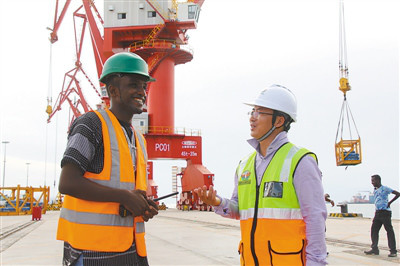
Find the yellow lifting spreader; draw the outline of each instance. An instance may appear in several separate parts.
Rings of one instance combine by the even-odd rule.
[[[339,18],[340,16],[339,22],[340,26],[339,33],[339,71],[340,75],[339,84],[339,90],[343,91],[344,98],[341,110],[337,131],[335,144],[336,162],[337,166],[347,166],[360,164],[362,160],[361,145],[360,137],[345,94],[351,89],[348,78],[347,54],[344,21],[344,7],[343,0],[340,0]],[[357,134],[357,138],[353,138],[352,132],[352,128],[356,130]],[[343,133],[347,133],[347,138],[343,139]]]

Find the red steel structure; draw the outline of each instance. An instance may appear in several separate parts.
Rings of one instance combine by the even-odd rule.
[[[82,73],[103,102],[102,108],[108,106],[108,97],[97,89],[86,73],[80,60],[81,56],[85,31],[88,25],[98,76],[100,76],[105,60],[116,52],[129,51],[139,55],[149,64],[149,74],[158,81],[148,84],[147,111],[140,126],[145,125],[142,129],[148,144],[148,156],[150,160],[161,159],[183,159],[187,160],[187,165],[180,174],[183,194],[186,202],[190,193],[190,208],[200,208],[201,203],[191,192],[194,188],[205,185],[208,187],[213,184],[214,175],[202,164],[202,139],[198,131],[188,130],[176,130],[174,119],[174,66],[192,61],[193,53],[183,47],[188,43],[187,29],[196,29],[199,12],[204,0],[190,0],[185,2],[174,0],[164,1],[147,0],[129,1],[116,1],[108,0],[105,6],[105,17],[104,22],[92,0],[82,0],[82,5],[73,13],[74,21],[76,56],[77,60],[74,68],[65,74],[63,87],[52,109],[49,103],[47,110],[49,115],[48,123],[57,111],[61,110],[61,105],[67,100],[73,113],[71,121],[82,114],[92,109],[85,99],[77,77],[77,73]],[[54,44],[58,39],[57,33],[68,9],[72,1],[66,0],[59,16],[58,8],[60,1],[56,0],[54,24],[49,40]],[[150,196],[157,197],[157,187],[152,179],[153,173],[152,161],[148,166],[150,188],[148,192]],[[81,32],[77,31],[76,22],[79,18],[84,21]],[[104,36],[102,36],[99,25],[104,27]],[[77,101],[72,101],[72,96],[79,96]]]

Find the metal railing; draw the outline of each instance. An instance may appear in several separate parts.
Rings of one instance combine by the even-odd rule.
[[[131,44],[130,43],[129,50],[131,52],[133,52],[138,49],[143,48],[150,48],[154,47],[161,48],[174,48],[178,47],[175,40],[167,39],[153,39],[149,41],[144,40],[142,41],[137,41]]]

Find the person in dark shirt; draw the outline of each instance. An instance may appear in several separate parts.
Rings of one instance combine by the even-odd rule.
[[[147,255],[144,240],[144,222],[150,219],[158,213],[156,203],[146,197],[147,183],[147,175],[146,166],[147,162],[146,143],[144,137],[132,127],[131,122],[133,115],[142,113],[146,98],[146,91],[147,83],[153,79],[148,74],[147,62],[134,53],[120,53],[110,57],[105,63],[100,81],[106,84],[107,91],[110,98],[111,106],[109,110],[100,110],[87,113],[76,119],[70,128],[67,147],[61,163],[62,170],[60,175],[59,192],[65,195],[58,226],[57,239],[64,241],[64,248],[63,265],[116,265],[135,265],[148,266]],[[121,205],[132,214],[122,218],[119,212]]]

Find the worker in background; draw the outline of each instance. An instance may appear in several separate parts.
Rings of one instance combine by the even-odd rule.
[[[324,196],[325,202],[327,202],[331,204],[331,207],[334,207],[335,204],[333,200],[330,199],[330,196],[327,192]],[[329,252],[327,252],[327,255],[329,255]],[[325,228],[325,233],[326,231],[326,226]]]
[[[333,208],[335,205],[334,201],[330,199],[330,196],[327,192],[324,197],[326,202],[330,203]]]
[[[371,250],[367,251],[364,251],[365,254],[370,255],[379,255],[378,243],[379,239],[379,232],[383,224],[387,233],[388,243],[390,251],[389,257],[397,257],[396,243],[395,236],[391,220],[392,213],[390,207],[391,204],[400,197],[400,193],[392,189],[381,184],[381,177],[378,175],[373,175],[371,178],[371,182],[374,187],[374,194],[375,214],[371,228]],[[388,194],[392,194],[396,195],[388,202]]]
[[[65,197],[58,224],[57,239],[64,241],[63,265],[148,265],[144,236],[144,223],[157,214],[157,205],[146,197],[147,183],[147,175],[146,166],[147,162],[146,143],[144,137],[131,126],[133,115],[142,113],[146,98],[146,87],[151,78],[148,73],[148,67],[145,61],[137,55],[132,53],[119,53],[112,56],[105,62],[101,76],[100,81],[105,84],[110,100],[111,106],[109,110],[90,111],[76,119],[70,128],[67,146],[61,164],[62,169],[60,177],[59,190]],[[123,206],[133,214],[122,218],[119,213],[119,206]]]
[[[238,250],[240,255],[241,265],[325,265],[327,253],[325,239],[325,222],[327,214],[321,178],[321,173],[318,167],[316,155],[304,148],[300,148],[289,142],[287,134],[290,128],[291,123],[297,121],[297,102],[293,93],[288,89],[279,85],[273,85],[261,92],[254,102],[246,104],[253,108],[249,113],[250,117],[250,132],[252,139],[247,141],[255,151],[240,161],[235,173],[235,186],[231,199],[221,198],[210,185],[209,190],[204,186],[195,190],[202,201],[215,207],[215,212],[227,218],[240,219],[241,233],[241,239]]]

